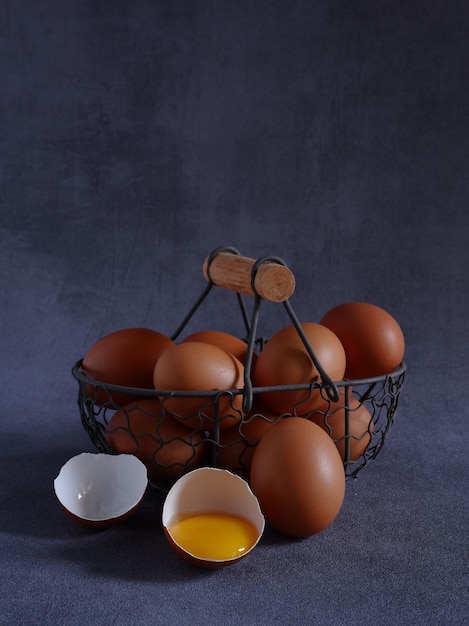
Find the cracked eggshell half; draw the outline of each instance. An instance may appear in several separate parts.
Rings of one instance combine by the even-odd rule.
[[[265,527],[265,520],[258,501],[247,482],[243,479],[227,470],[210,467],[205,467],[191,471],[178,480],[169,491],[164,503],[162,515],[162,522],[165,535],[171,547],[178,555],[191,564],[208,569],[218,569],[236,563],[250,553],[260,541]],[[204,558],[197,555],[180,545],[174,537],[171,530],[174,523],[180,519],[199,513],[220,513],[238,517],[250,524],[255,531],[255,539],[250,546],[242,553],[230,558]]]
[[[60,504],[71,519],[85,526],[99,528],[109,527],[122,521],[130,515],[139,505],[147,488],[148,480],[146,466],[136,457],[129,454],[112,455],[103,453],[81,453],[71,458],[63,465],[54,481],[54,490]]]

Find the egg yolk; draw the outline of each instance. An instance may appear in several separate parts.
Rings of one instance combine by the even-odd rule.
[[[194,556],[202,559],[227,560],[241,556],[255,544],[258,536],[257,530],[252,523],[236,515],[221,513],[198,513],[179,520],[172,524],[169,530],[176,543],[182,548]]]

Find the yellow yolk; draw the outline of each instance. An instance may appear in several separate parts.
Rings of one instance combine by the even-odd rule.
[[[202,559],[225,560],[241,556],[255,544],[258,536],[257,530],[252,523],[236,515],[221,513],[198,513],[179,520],[172,524],[169,529],[171,535],[177,544],[192,555]]]

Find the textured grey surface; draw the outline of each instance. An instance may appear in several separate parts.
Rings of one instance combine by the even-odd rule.
[[[464,2],[147,2],[33,2],[5,0],[0,11],[0,298],[1,357],[0,463],[0,624],[467,624],[468,558],[468,400],[467,371],[469,295],[467,249],[469,226],[468,10]],[[151,493],[133,518],[112,530],[96,533],[75,526],[58,507],[51,484],[60,467],[71,455],[93,448],[80,423],[71,366],[99,336],[118,328],[142,325],[171,333],[204,285],[201,269],[205,256],[218,245],[231,245],[254,259],[268,253],[282,257],[296,274],[297,287],[291,302],[300,318],[316,322],[329,307],[346,300],[369,300],[387,309],[399,320],[406,335],[408,375],[395,424],[379,457],[347,489],[345,504],[331,528],[306,540],[288,540],[268,530],[259,548],[235,567],[211,573],[189,568],[170,551],[159,527],[160,496]],[[243,327],[234,312],[232,295],[217,290],[193,325],[237,332]],[[260,321],[267,335],[285,321],[277,306],[268,305]]]

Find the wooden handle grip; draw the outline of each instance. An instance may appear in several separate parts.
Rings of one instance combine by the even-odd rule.
[[[203,272],[206,279],[211,281],[217,286],[247,295],[252,295],[256,292],[262,299],[273,302],[282,302],[286,300],[293,294],[295,287],[295,278],[289,268],[279,263],[267,260],[259,265],[254,278],[254,291],[252,285],[252,272],[256,260],[227,252],[220,252],[209,262],[209,256],[205,260],[203,266]]]

